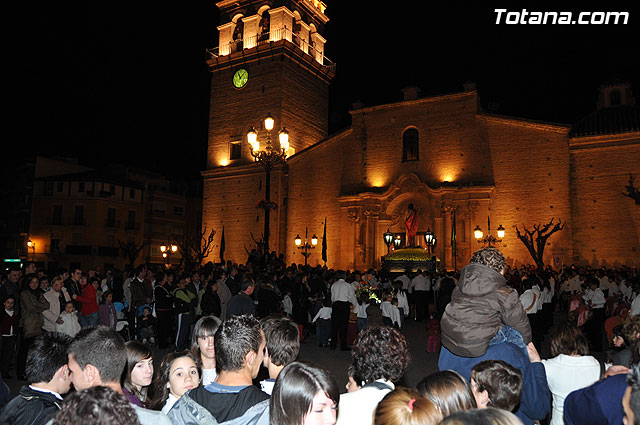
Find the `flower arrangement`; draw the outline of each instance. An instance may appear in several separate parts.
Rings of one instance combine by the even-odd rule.
[[[356,290],[355,288],[356,297],[359,299],[362,294],[366,294],[369,300],[375,300],[376,304],[380,302],[380,299],[378,295],[379,287],[371,282],[371,275],[368,274],[363,276],[360,282],[356,283]]]
[[[257,204],[256,207],[259,209],[269,209],[276,210],[278,206],[277,202],[273,201],[260,200]]]

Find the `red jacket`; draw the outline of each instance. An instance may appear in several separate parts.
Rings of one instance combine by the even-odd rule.
[[[95,287],[91,284],[87,284],[82,288],[82,295],[77,295],[77,300],[82,303],[81,313],[86,316],[87,315],[97,312],[99,309],[96,297],[96,291]]]

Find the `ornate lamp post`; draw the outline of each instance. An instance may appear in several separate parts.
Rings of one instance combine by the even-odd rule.
[[[426,233],[425,232],[424,237],[428,252],[432,254],[435,248],[437,241],[437,237],[434,236],[433,232],[431,232],[429,228]]]
[[[178,246],[174,244],[170,244],[169,243],[165,244],[160,245],[160,251],[162,252],[162,256],[165,262],[165,267],[169,267],[168,258],[171,254],[175,254],[178,250]]]
[[[497,230],[497,238],[492,235],[491,234],[490,216],[489,215],[487,219],[488,223],[488,233],[485,237],[482,230],[478,224],[474,230],[474,237],[476,238],[477,242],[487,246],[488,247],[494,247],[496,243],[502,242],[505,235],[505,230],[501,224]]]
[[[302,244],[302,239],[298,234],[295,239],[295,244],[298,249],[302,250],[302,254],[305,259],[305,267],[307,264],[308,258],[310,255],[310,250],[315,248],[318,242],[318,237],[314,234],[311,239],[311,244],[308,243],[308,229],[309,228],[305,227],[305,235],[304,244]]]
[[[383,235],[384,241],[387,246],[388,250],[388,255],[390,252],[390,247],[393,243],[393,232],[392,234],[388,228],[387,230]]]
[[[250,146],[250,151],[255,161],[261,164],[265,169],[266,174],[265,191],[265,200],[261,204],[265,211],[264,234],[263,236],[264,240],[263,250],[265,254],[269,252],[269,233],[270,210],[276,206],[270,202],[270,175],[272,168],[285,160],[289,148],[288,133],[284,127],[279,133],[279,147],[277,148],[272,145],[271,138],[271,132],[274,127],[274,119],[268,114],[264,121],[264,127],[267,131],[267,138],[264,149],[260,150],[260,144],[257,139],[257,132],[252,126],[247,133],[247,140]]]
[[[393,241],[394,249],[399,249],[401,245],[402,241],[400,236],[398,235]]]

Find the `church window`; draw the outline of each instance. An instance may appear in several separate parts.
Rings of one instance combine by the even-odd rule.
[[[617,90],[615,90],[610,93],[610,104],[611,106],[615,106],[620,105],[621,101],[621,99],[620,92]]]
[[[242,151],[242,146],[241,142],[232,142],[230,145],[230,160],[241,159]]]
[[[402,162],[415,161],[419,160],[419,142],[418,131],[414,128],[410,128],[403,133],[403,147]]]

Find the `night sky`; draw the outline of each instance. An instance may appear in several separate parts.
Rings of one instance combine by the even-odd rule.
[[[22,156],[36,153],[76,157],[88,165],[98,166],[111,161],[159,171],[171,176],[198,176],[205,166],[210,75],[207,70],[205,48],[217,46],[219,13],[214,1],[192,0],[177,2],[93,2],[88,6],[72,6],[57,2],[30,10],[21,33],[13,67],[20,73],[15,111],[28,122],[23,128],[24,143],[17,144]],[[477,83],[482,105],[504,115],[571,124],[595,110],[598,85],[610,79],[630,80],[636,97],[640,99],[639,9],[607,2],[594,9],[584,5],[583,11],[609,10],[630,12],[629,25],[496,25],[494,9],[552,11],[577,10],[554,3],[552,7],[475,4],[474,8],[442,2],[370,2],[339,0],[326,0],[329,22],[325,28],[326,56],[337,64],[337,75],[330,89],[330,133],[350,125],[349,109],[356,99],[368,106],[401,100],[403,86],[417,85],[425,96],[463,90],[461,85],[469,79]],[[402,9],[388,10],[394,4]]]

